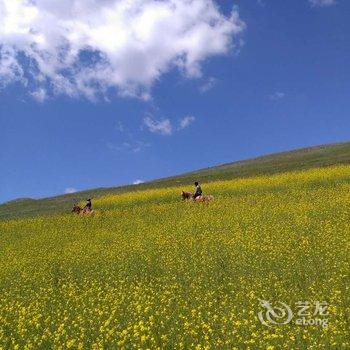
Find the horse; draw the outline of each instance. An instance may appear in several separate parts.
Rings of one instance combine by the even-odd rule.
[[[201,195],[193,199],[196,201],[199,202],[209,202],[213,200],[214,198],[214,196],[212,195]]]
[[[193,193],[189,192],[182,191],[182,192],[181,196],[183,200],[193,199]]]
[[[187,200],[192,199],[195,201],[200,202],[208,202],[213,200],[214,198],[214,196],[210,195],[201,195],[194,198],[194,194],[190,192],[188,192],[182,191],[182,192],[181,196],[183,200]]]
[[[74,204],[73,209],[72,208],[71,212],[76,214],[78,215],[82,215],[86,214],[88,215],[93,213],[94,212],[93,210],[86,207],[82,208],[79,205],[75,204]]]
[[[71,212],[73,213],[80,214],[82,211],[83,210],[79,205],[75,204],[74,204],[72,209]]]

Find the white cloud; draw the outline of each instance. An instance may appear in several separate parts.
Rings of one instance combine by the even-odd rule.
[[[139,179],[138,179],[134,181],[133,180],[133,185],[136,185],[144,183],[144,181]]]
[[[203,93],[204,93],[212,89],[215,85],[217,81],[215,78],[211,77],[209,78],[208,78],[206,82],[202,85],[200,86],[199,90]]]
[[[46,90],[42,88],[38,88],[38,89],[32,92],[31,93],[32,97],[39,102],[41,102],[41,103],[45,101],[47,97]]]
[[[23,70],[21,66],[18,62],[16,58],[16,50],[11,47],[5,47],[1,46],[1,40],[0,42],[0,88],[6,87],[9,83],[18,81],[25,85],[27,84],[27,80],[23,77]],[[1,17],[1,11],[0,12]],[[0,9],[1,10],[1,6]]]
[[[150,143],[142,142],[144,141],[134,140],[130,139],[130,140],[123,142],[122,143],[117,145],[113,143],[109,142],[105,145],[111,150],[116,151],[125,151],[133,153],[138,153],[145,148],[151,146]]]
[[[278,100],[279,100],[285,97],[285,93],[283,92],[277,91],[275,92],[269,96],[270,99],[275,101]]]
[[[331,6],[336,4],[336,0],[309,0],[309,2],[312,6],[317,7],[322,7]]]
[[[71,188],[66,188],[64,192],[66,194],[70,194],[74,193],[78,191],[77,189],[73,188],[69,187]]]
[[[120,95],[133,96],[149,99],[151,86],[166,72],[177,67],[188,77],[197,77],[201,75],[201,63],[209,57],[226,53],[239,47],[240,40],[233,40],[242,33],[245,27],[239,16],[237,9],[233,8],[230,16],[223,15],[213,0],[64,0],[57,1],[46,0],[0,0],[0,85],[4,86],[15,81],[21,81],[30,93],[43,89],[50,95],[66,94],[72,97],[84,96],[93,100],[115,88]]]
[[[179,126],[179,130],[185,129],[186,128],[190,125],[195,121],[195,117],[191,116],[187,116],[183,118],[180,121]]]
[[[143,124],[149,131],[153,133],[157,133],[163,135],[172,135],[174,131],[179,131],[184,129],[191,125],[195,121],[195,117],[193,116],[186,116],[179,120],[179,122],[178,127],[174,127],[170,120],[168,119],[164,119],[158,120],[153,118],[153,117],[148,116],[143,119]]]
[[[173,128],[171,123],[169,119],[156,120],[148,116],[143,119],[144,124],[150,132],[155,133],[157,133],[163,135],[171,135],[173,131]]]

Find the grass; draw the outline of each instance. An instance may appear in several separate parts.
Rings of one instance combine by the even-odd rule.
[[[213,167],[168,178],[157,180],[134,186],[127,186],[112,188],[101,188],[84,191],[77,193],[36,200],[32,199],[25,199],[13,201],[0,205],[0,219],[6,219],[24,217],[31,217],[69,212],[74,202],[88,198],[98,198],[106,195],[115,194],[120,194],[128,192],[173,186],[180,186],[185,187],[192,186],[194,180],[198,180],[204,182],[209,182],[221,180],[227,180],[262,175],[270,175],[289,171],[304,170],[319,167],[323,167],[350,163],[350,142],[319,146],[275,154],[248,160],[225,164],[220,166]]]
[[[178,186],[104,196],[94,201],[96,214],[88,218],[69,214],[0,221],[1,242],[0,247],[0,348],[7,349],[100,349],[104,348],[153,349],[350,349],[350,295],[349,291],[350,243],[349,233],[350,166],[338,166],[326,168],[226,181],[214,181],[204,185],[204,191],[215,194],[215,201],[209,204],[180,201]],[[286,325],[267,327],[258,320],[258,312],[265,312],[259,299],[270,301],[273,306],[283,301],[292,308],[295,317]],[[329,315],[316,317],[328,320],[328,327],[295,325],[298,301],[309,302],[311,314],[317,302],[327,302]]]

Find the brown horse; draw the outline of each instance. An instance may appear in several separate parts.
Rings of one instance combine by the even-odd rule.
[[[71,212],[74,213],[78,215],[84,215],[84,214],[88,215],[93,213],[94,212],[93,210],[86,207],[82,208],[78,205],[76,204],[75,203]]]
[[[214,198],[214,196],[210,195],[203,195],[196,197],[194,200],[198,202],[208,202],[213,200]]]
[[[193,193],[189,192],[182,191],[182,192],[181,196],[183,200],[186,200],[193,199]]]
[[[208,202],[214,199],[215,198],[211,195],[202,195],[195,198],[193,193],[189,192],[182,191],[182,192],[181,196],[183,200],[187,200],[192,199],[198,202]]]

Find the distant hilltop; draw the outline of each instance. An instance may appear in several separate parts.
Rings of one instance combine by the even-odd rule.
[[[344,164],[350,164],[350,142],[343,142],[341,143],[322,145],[283,152],[267,155],[251,159],[234,162],[206,168],[166,178],[151,181],[135,185],[130,185],[117,187],[92,189],[79,192],[41,199],[22,198],[16,199],[0,205],[0,219],[6,219],[22,217],[33,217],[39,215],[48,215],[66,212],[71,209],[74,202],[78,202],[90,198],[97,198],[105,195],[114,194],[118,194],[127,192],[172,186],[185,186],[192,185],[194,180],[198,180],[202,182],[209,182],[219,180],[228,180],[236,178],[243,178],[262,175],[268,175],[291,171],[307,170],[313,168]]]

